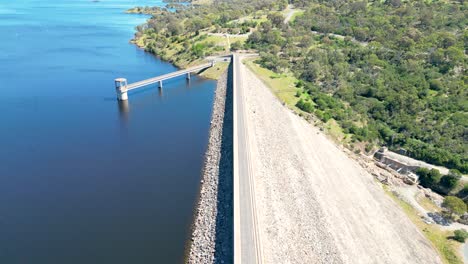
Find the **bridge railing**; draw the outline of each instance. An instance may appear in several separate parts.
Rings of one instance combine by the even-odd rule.
[[[148,79],[136,82],[129,84],[127,83],[127,79],[123,78],[119,78],[115,79],[115,87],[117,95],[117,99],[123,101],[128,100],[128,96],[127,92],[131,90],[135,89],[155,83],[159,83],[159,87],[162,88],[162,81],[166,80],[180,76],[186,74],[188,79],[192,78],[191,77],[191,73],[200,71],[204,69],[212,67],[216,64],[214,60],[209,63],[174,72],[155,77]]]

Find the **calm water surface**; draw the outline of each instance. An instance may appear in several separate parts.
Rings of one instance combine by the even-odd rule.
[[[0,1],[0,263],[178,263],[182,260],[196,196],[207,138],[215,82],[193,78],[188,85],[184,77],[167,82],[161,92],[154,86],[129,94],[129,103],[119,105],[115,99],[113,78],[125,77],[131,82],[176,70],[172,65],[160,61],[127,43],[134,33],[134,27],[146,20],[144,16],[123,14],[125,9],[138,5],[164,5],[157,1],[104,0],[97,2],[86,0],[40,0]]]

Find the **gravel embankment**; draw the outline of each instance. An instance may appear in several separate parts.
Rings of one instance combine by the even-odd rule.
[[[370,175],[344,153],[315,127],[283,106],[262,82],[242,64],[240,70],[244,94],[244,104],[247,115],[247,128],[252,165],[260,239],[264,263],[347,263],[430,264],[438,264],[442,262],[432,245],[394,202],[385,193]]]
[[[197,208],[193,225],[192,235],[187,263],[232,263],[232,156],[232,93],[230,67],[222,76],[218,81],[214,100],[208,146],[205,158],[205,162]]]

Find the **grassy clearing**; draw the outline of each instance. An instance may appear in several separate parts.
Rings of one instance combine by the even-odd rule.
[[[299,10],[295,11],[293,15],[291,17],[289,21],[289,23],[294,22],[295,19],[300,16],[304,14],[304,11],[302,10]]]
[[[432,201],[428,198],[424,196],[420,196],[422,197],[418,197],[417,202],[425,209],[432,212],[438,212],[442,210]]]
[[[344,133],[342,129],[336,121],[332,118],[325,123],[325,128],[330,136],[335,139],[341,142],[347,141],[347,140],[349,137]]]
[[[165,51],[166,56],[171,57],[175,56],[179,51],[180,48],[182,48],[181,45],[177,45],[175,44],[171,46],[169,47],[171,48],[166,48],[164,49]]]
[[[254,21],[260,24],[260,23],[268,21],[266,13],[262,11],[257,11],[255,14],[246,16],[230,22],[227,24],[240,23],[247,21]]]
[[[242,44],[246,42],[248,38],[248,36],[239,36],[231,35],[229,36],[230,40],[231,43],[238,42],[242,43]]]
[[[213,67],[209,68],[202,73],[200,75],[206,78],[211,79],[215,79],[215,80],[219,79],[221,75],[225,72],[229,65],[229,62],[219,62]]]
[[[305,113],[295,106],[298,100],[298,99],[295,95],[298,90],[295,86],[297,80],[294,76],[290,75],[282,74],[278,74],[272,71],[261,67],[253,61],[255,59],[247,59],[243,61],[247,67],[251,70],[268,86],[281,102],[286,103],[289,107],[293,109],[299,113]]]
[[[383,185],[383,188],[388,195],[400,206],[409,218],[422,232],[428,240],[429,240],[439,253],[442,259],[443,263],[450,264],[463,264],[462,258],[459,253],[459,249],[462,244],[452,239],[448,239],[448,237],[453,236],[453,232],[449,231],[443,231],[438,227],[432,224],[426,224],[419,216],[417,211],[411,205],[404,201],[400,199],[397,195],[390,191],[387,186]]]
[[[206,38],[199,42],[200,43],[204,43],[206,44],[212,42],[213,44],[218,46],[227,47],[227,41],[226,37],[222,36],[221,36],[210,35],[206,37]]]

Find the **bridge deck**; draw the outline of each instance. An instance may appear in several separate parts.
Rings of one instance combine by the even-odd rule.
[[[156,83],[160,81],[161,81],[169,79],[189,73],[199,71],[213,66],[213,64],[211,63],[207,63],[202,65],[182,70],[166,74],[152,78],[144,80],[129,84],[126,86],[126,90],[128,91],[148,85]]]

